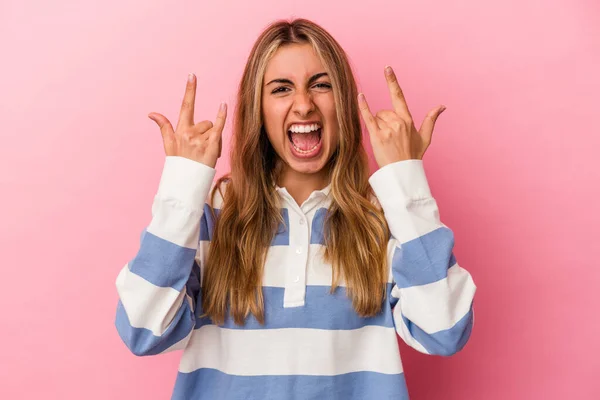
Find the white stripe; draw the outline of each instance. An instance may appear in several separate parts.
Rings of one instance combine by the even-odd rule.
[[[430,198],[410,202],[405,206],[399,205],[393,208],[393,210],[385,214],[386,219],[390,228],[392,235],[398,240],[399,244],[406,243],[429,233],[435,230],[445,226],[439,219],[439,212],[435,198]]]
[[[282,288],[286,288],[286,280],[289,268],[290,259],[297,257],[292,246],[271,246],[268,251],[264,267],[263,286],[275,287]],[[324,246],[317,244],[309,244],[309,250],[308,261],[306,269],[306,285],[312,285],[331,286],[332,282],[332,268],[330,264],[324,262],[323,257]],[[199,245],[198,252],[196,260],[201,267],[202,274],[204,272],[202,260],[205,260],[208,256],[210,242],[206,241],[202,241]],[[390,269],[388,276],[388,283],[393,282],[393,277]],[[346,287],[345,281],[341,278],[339,286]],[[393,248],[392,253],[388,255],[388,263],[391,263],[391,258],[393,255]]]
[[[209,189],[213,184],[213,179],[216,173],[216,170],[202,163],[180,156],[166,156],[161,177],[159,183],[157,194],[158,197],[178,199],[198,214],[201,210],[204,202],[207,197]]]
[[[124,307],[132,327],[139,328],[145,328],[151,330],[154,335],[161,336],[166,330],[176,314],[186,295],[185,289],[181,293],[170,287],[160,287],[153,284],[136,274],[131,272],[127,263],[121,270],[117,277],[116,284],[119,297]]]
[[[291,246],[271,246],[268,251],[264,267],[263,286],[286,288],[286,278],[289,267],[289,260],[297,255]],[[317,244],[310,244],[307,269],[307,285],[322,286],[331,286],[332,282],[332,268],[330,264],[324,262],[323,257],[324,246]],[[196,260],[201,269],[201,276],[203,276],[204,270],[204,264],[201,260],[206,260],[208,256],[210,243],[209,241],[202,241],[199,244]],[[388,241],[388,283],[393,283],[393,278],[391,263],[396,241],[392,239]],[[347,283],[341,278],[339,286],[345,287]]]
[[[449,329],[465,316],[469,310],[476,289],[471,276],[466,270],[456,264],[448,269],[448,274],[446,278],[429,284],[403,288],[393,287],[392,296],[400,299],[398,303],[405,317],[412,321],[427,333],[433,333]]]
[[[194,329],[191,329],[191,330],[187,336],[161,352],[160,354],[162,354],[174,351],[181,350],[185,349],[192,335],[193,335]],[[190,309],[193,309],[193,302],[191,297],[186,293],[186,301],[187,299],[189,306],[190,304]]]
[[[178,200],[173,198],[164,198],[159,195],[156,195],[153,202],[152,209],[152,219],[147,229],[147,231],[163,239],[176,244],[180,246],[192,249],[196,249],[198,244],[202,212],[198,213],[194,211],[185,204]]]
[[[200,282],[202,282],[204,276],[205,262],[208,258],[209,253],[210,241],[199,241],[197,251],[195,256],[195,260],[200,268]]]
[[[396,306],[393,310],[393,317],[396,330],[399,336],[403,339],[406,344],[420,352],[425,354],[429,354],[422,344],[417,341],[410,333],[402,317],[400,307]]]
[[[388,374],[397,374],[403,371],[397,343],[397,337],[394,329],[376,326],[368,326],[354,330],[330,330],[293,328],[277,329],[256,329],[250,330],[221,328],[214,325],[205,325],[195,331],[182,358],[179,370],[183,372],[191,372],[201,368],[213,368],[228,374],[245,376],[260,375],[334,375],[362,371],[370,371]]]
[[[389,241],[388,239],[387,249],[388,277],[388,283],[390,283],[394,282],[393,271],[393,257],[395,252],[397,248],[401,248],[400,244],[397,239],[391,237]]]

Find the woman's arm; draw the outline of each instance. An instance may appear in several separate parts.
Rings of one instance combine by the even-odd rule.
[[[449,356],[462,349],[469,338],[473,324],[473,300],[476,288],[470,273],[458,265],[453,253],[454,233],[440,221],[438,207],[430,191],[423,166],[423,160],[411,159],[388,164],[374,173],[369,181],[384,211],[392,236],[388,246],[391,271],[394,283],[390,299],[393,309],[393,318],[397,332],[408,345],[423,353]]]
[[[135,258],[122,268],[116,280],[116,285],[119,296],[115,325],[120,336],[132,353],[141,356],[163,353],[184,348],[191,336],[196,320],[194,313],[200,287],[201,274],[196,258],[204,203],[208,196],[216,170],[202,163],[178,156],[166,156],[158,191],[153,201],[151,222],[141,236],[140,247]]]

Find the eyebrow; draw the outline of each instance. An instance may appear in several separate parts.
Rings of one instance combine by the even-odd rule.
[[[278,78],[271,81],[264,86],[267,86],[273,83],[285,83],[293,85],[293,83],[291,80],[282,78]],[[325,72],[321,72],[314,75],[308,80],[308,85],[309,85],[318,79],[323,76],[327,76],[329,75]]]

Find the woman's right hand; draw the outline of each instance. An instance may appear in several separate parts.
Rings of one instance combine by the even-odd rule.
[[[211,121],[207,120],[194,124],[194,107],[196,91],[196,78],[194,74],[190,74],[188,80],[179,118],[175,131],[166,116],[152,112],[147,116],[156,122],[160,129],[163,140],[166,156],[181,156],[204,164],[215,169],[217,159],[221,156],[222,142],[221,138],[227,114],[227,103],[221,103],[214,126]]]

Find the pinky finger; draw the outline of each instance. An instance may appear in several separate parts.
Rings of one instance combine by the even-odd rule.
[[[365,97],[363,93],[358,94],[358,101],[359,107],[361,114],[370,133],[375,133],[378,129],[378,125],[375,118],[371,113],[367,102]]]
[[[227,115],[227,103],[223,102],[220,105],[216,120],[214,126],[215,130],[220,134],[224,128],[225,123]]]

